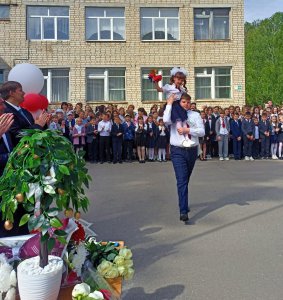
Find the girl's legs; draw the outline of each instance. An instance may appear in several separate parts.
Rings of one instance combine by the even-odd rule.
[[[203,154],[205,154],[203,152],[203,148],[204,144],[200,144],[201,153],[200,156],[200,160],[203,160],[204,156]]]
[[[158,161],[162,161],[162,155],[161,157],[162,153],[162,149],[158,149]]]
[[[279,142],[279,148],[278,152],[279,154],[279,158],[283,157],[282,156],[282,150],[283,142]]]
[[[141,147],[141,160],[144,161],[145,161],[145,147]]]
[[[202,148],[203,154],[202,152],[203,159],[206,159],[207,146],[205,142],[202,146],[203,146]]]
[[[143,147],[137,146],[137,152],[139,161],[143,160],[142,159],[141,156],[141,148]]]
[[[276,152],[277,154],[277,143],[272,143],[271,146],[271,154],[273,159],[276,159],[277,157]]]
[[[278,143],[275,143],[274,146],[274,155],[276,158],[277,159],[278,159],[277,155]]]
[[[160,150],[163,152],[161,153],[163,158],[163,161],[166,161],[166,149],[165,148]]]

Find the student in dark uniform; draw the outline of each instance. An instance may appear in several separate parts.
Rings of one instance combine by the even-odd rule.
[[[207,111],[207,118],[209,129],[209,134],[207,137],[207,159],[211,159],[213,157],[217,157],[218,155],[218,144],[216,140],[216,134],[215,127],[216,119],[214,115],[212,113],[212,109],[210,106]]]
[[[169,132],[167,128],[164,123],[163,119],[161,118],[160,117],[159,122],[157,137],[157,141],[158,157],[158,161],[161,162],[163,161],[166,162],[166,149],[168,141]]]
[[[145,151],[147,132],[147,126],[144,122],[144,121],[143,117],[139,117],[137,121],[135,132],[135,139],[137,150],[138,157],[139,159],[139,163],[145,163]]]
[[[118,161],[121,165],[122,161],[122,152],[123,136],[123,132],[124,132],[119,115],[118,115],[114,117],[114,121],[111,130],[112,141],[113,153],[113,164],[116,164]]]
[[[155,123],[153,121],[153,117],[150,115],[147,120],[147,148],[148,160],[152,162],[153,160],[154,162],[154,150],[156,145],[157,131],[157,127]]]

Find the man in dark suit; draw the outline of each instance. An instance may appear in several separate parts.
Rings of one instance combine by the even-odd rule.
[[[5,109],[5,105],[4,100],[0,98],[0,176],[2,176],[4,170],[10,154],[13,148],[11,141],[10,135],[8,131],[11,126],[13,122],[13,114],[4,114]]]
[[[124,131],[119,116],[117,116],[114,118],[114,122],[111,129],[112,142],[113,150],[113,163],[116,164],[117,162],[122,163],[122,151],[123,135]]]
[[[13,114],[4,114],[5,109],[5,105],[4,100],[0,99],[0,176],[2,176],[4,170],[10,154],[13,148],[11,141],[10,135],[8,131],[11,126],[13,122]],[[18,225],[19,220],[24,213],[22,206],[14,215],[15,221],[13,229],[10,231],[5,230],[4,225],[4,221],[2,221],[1,211],[0,213],[0,238],[2,237],[13,236],[21,234],[19,231],[20,227]],[[27,228],[25,228],[22,234],[28,233]]]
[[[22,129],[40,129],[42,130],[46,123],[48,119],[48,114],[45,112],[42,113],[37,120],[34,120],[30,112],[20,107],[20,105],[24,100],[24,92],[20,83],[12,81],[7,81],[9,82],[4,83],[0,89],[0,93],[2,97],[5,101],[6,108],[4,113],[12,113],[14,116],[14,121],[9,131],[11,135],[13,146],[16,146],[20,140],[19,134]]]
[[[209,133],[207,141],[207,158],[210,159],[211,159],[212,156],[217,156],[218,154],[218,144],[217,140],[215,143],[216,138],[216,134],[215,127],[216,119],[212,113],[212,108],[210,107],[208,107],[207,116],[207,125],[209,128]]]
[[[233,117],[233,121],[231,123],[231,129],[233,145],[233,149],[234,159],[236,160],[240,160],[241,158],[242,139],[241,121],[239,119],[239,114],[237,113],[235,113]]]

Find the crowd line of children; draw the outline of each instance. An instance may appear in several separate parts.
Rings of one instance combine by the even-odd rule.
[[[160,107],[153,105],[148,115],[144,108],[139,108],[137,112],[134,111],[134,106],[130,104],[127,110],[111,105],[106,106],[102,105],[97,107],[93,110],[90,106],[86,105],[84,111],[81,103],[76,104],[75,109],[70,103],[62,103],[61,108],[54,112],[49,125],[49,129],[58,130],[72,142],[76,151],[86,150],[86,157],[91,163],[104,162],[122,163],[124,161],[131,162],[136,159],[141,163],[157,161],[165,161],[170,159],[169,129],[163,122],[164,105]],[[213,107],[203,107],[201,111],[197,110],[196,104],[192,102],[191,109],[199,112],[203,120],[205,131],[205,136],[199,140],[201,149],[200,160],[204,161],[218,156],[220,161],[228,160],[232,157],[236,160],[270,159],[283,159],[282,153],[283,141],[283,108],[274,107],[270,100],[264,108],[260,106],[252,107],[246,106],[241,109],[238,105],[223,109],[217,106]]]

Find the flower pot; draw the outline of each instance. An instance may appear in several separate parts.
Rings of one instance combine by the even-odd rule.
[[[113,290],[113,293],[114,291],[116,297],[120,298],[122,293],[122,277],[117,277],[115,278],[105,278],[105,279],[109,285]]]
[[[39,256],[28,259],[20,263],[17,269],[18,283],[19,291],[21,300],[56,300],[58,296],[61,284],[63,265],[63,260],[58,257],[49,255],[49,263],[43,270],[39,265]]]

